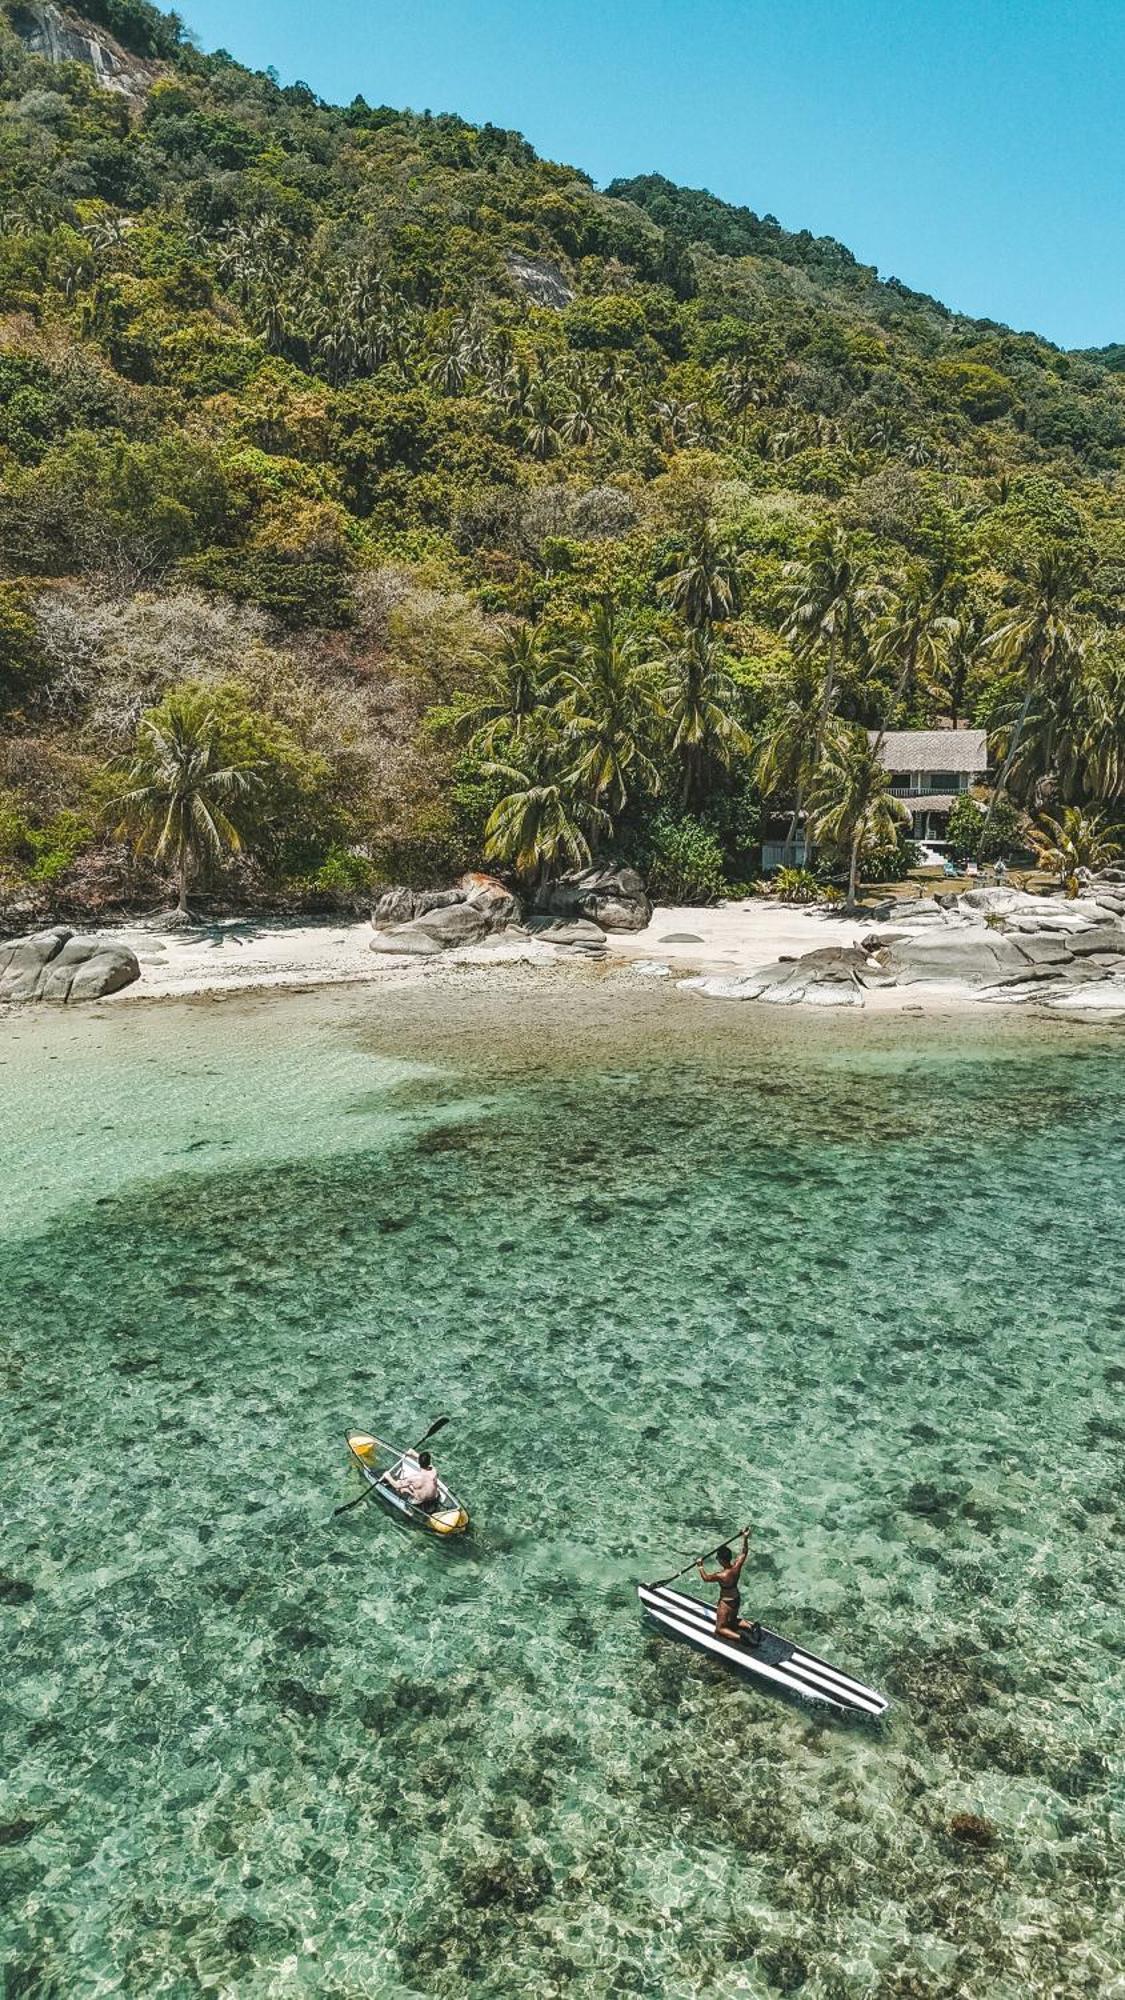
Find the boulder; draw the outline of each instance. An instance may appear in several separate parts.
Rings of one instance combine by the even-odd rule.
[[[128,986],[140,977],[140,966],[132,949],[106,936],[78,937],[63,926],[45,932],[0,943],[0,1002],[42,1000],[65,1003],[99,999]]]
[[[1067,940],[1070,952],[1076,956],[1085,956],[1092,953],[1115,955],[1125,954],[1125,926],[1110,921],[1085,928],[1072,934]]]
[[[600,926],[589,920],[577,918],[569,922],[558,920],[536,925],[534,929],[536,937],[541,941],[568,950],[575,950],[592,955],[602,955],[606,949],[606,936]]]
[[[562,917],[580,916],[599,924],[603,931],[638,931],[646,928],[652,917],[652,905],[640,875],[631,867],[612,865],[575,871],[548,885],[538,898],[537,908]]]
[[[491,925],[487,914],[462,902],[458,902],[433,908],[416,917],[406,929],[426,935],[436,940],[443,950],[476,943],[490,931]]]
[[[457,889],[467,904],[487,915],[493,928],[498,929],[520,924],[522,917],[522,907],[516,895],[498,878],[480,872],[469,872],[462,877]]]
[[[416,892],[408,887],[399,885],[389,888],[380,895],[373,910],[372,921],[377,928],[384,929],[411,921],[415,914]]]
[[[1013,940],[996,931],[982,927],[978,929],[954,929],[936,932],[928,931],[898,940],[889,953],[887,966],[907,982],[953,980],[992,984],[1008,975],[1025,970],[1027,961]]]
[[[721,999],[755,1000],[774,1005],[806,1004],[824,1007],[863,1007],[862,984],[872,976],[867,956],[861,948],[828,946],[814,950],[796,959],[781,960],[756,972],[731,978],[708,976],[682,981],[683,988]],[[894,983],[876,969],[872,983]]]
[[[375,930],[369,942],[369,948],[374,952],[386,955],[406,955],[416,957],[441,956],[443,945],[436,939],[408,924],[384,931]]]
[[[1027,961],[1029,965],[1040,967],[1060,966],[1069,963],[1072,957],[1072,943],[1068,938],[1053,931],[1042,933],[1013,933],[1010,938],[1017,950]]]
[[[486,913],[458,901],[444,904],[424,912],[407,923],[375,930],[370,947],[377,952],[430,956],[443,951],[477,943],[490,932],[491,925]]]
[[[468,873],[453,887],[443,890],[431,889],[418,891],[399,884],[385,890],[376,902],[372,917],[373,926],[380,931],[410,923],[424,915],[466,905],[484,915],[490,928],[501,929],[520,920],[521,910],[517,897],[497,878],[481,873]]]

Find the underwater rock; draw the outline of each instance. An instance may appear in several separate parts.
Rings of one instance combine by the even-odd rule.
[[[470,1908],[480,1908],[501,1905],[514,1910],[529,1911],[535,1908],[552,1893],[553,1879],[545,1863],[537,1857],[513,1859],[497,1854],[470,1862],[462,1869],[459,1884],[461,1899]]]
[[[300,1681],[293,1679],[283,1679],[277,1686],[275,1692],[277,1703],[283,1709],[299,1716],[321,1718],[329,1711],[331,1704],[327,1696],[304,1686]]]
[[[95,1000],[124,988],[140,977],[140,965],[133,951],[109,937],[80,937],[61,925],[47,931],[0,943],[0,1002],[51,1001],[61,1003]]]
[[[964,1843],[983,1849],[995,1845],[998,1835],[995,1825],[985,1818],[970,1812],[955,1813],[948,1822],[948,1831],[952,1837]]]
[[[0,1603],[21,1604],[31,1601],[34,1595],[34,1588],[29,1582],[6,1575],[0,1575]]]

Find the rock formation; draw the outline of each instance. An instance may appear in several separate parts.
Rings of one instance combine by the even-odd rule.
[[[646,928],[651,919],[653,907],[640,874],[632,867],[610,864],[570,873],[547,885],[537,898],[536,906],[539,911],[566,918],[581,916],[595,922],[605,931],[638,931]]]
[[[161,71],[161,65],[125,50],[107,29],[99,25],[96,29],[53,4],[53,0],[24,0],[12,17],[15,31],[28,50],[56,63],[76,62],[91,70],[98,84],[139,106]]]
[[[107,936],[79,937],[63,927],[0,943],[0,1002],[51,1001],[63,1003],[99,999],[136,981],[140,975],[140,965],[132,950]]]
[[[467,873],[453,889],[416,891],[399,885],[385,890],[375,905],[371,949],[385,955],[435,956],[442,951],[483,944],[500,934],[514,945],[522,941],[531,956],[535,946],[546,963],[556,950],[598,957],[606,952],[606,931],[643,929],[650,919],[652,907],[640,875],[630,868],[613,865],[576,872],[560,879],[539,895],[534,913],[525,922],[518,898],[499,879],[479,873]]]
[[[888,902],[867,915],[876,926],[849,946],[826,948],[743,973],[684,981],[686,988],[718,998],[759,1000],[775,1004],[864,1005],[864,991],[876,985],[961,984],[981,1000],[1011,1004],[1035,1002],[1065,1014],[1125,1015],[1125,880],[1116,868],[1094,878],[1079,898],[1041,897],[1010,888],[976,889],[964,894]]]

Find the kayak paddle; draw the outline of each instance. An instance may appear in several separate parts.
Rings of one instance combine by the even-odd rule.
[[[407,1452],[400,1454],[399,1463],[403,1457],[415,1453],[434,1435],[450,1421],[449,1415],[441,1415],[431,1423],[427,1430],[413,1447],[408,1448]],[[368,1484],[356,1498],[335,1508],[334,1516],[349,1510],[376,1491],[375,1484]]]

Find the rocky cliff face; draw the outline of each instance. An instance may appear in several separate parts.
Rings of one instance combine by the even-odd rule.
[[[52,0],[22,0],[22,4],[11,12],[13,30],[30,51],[54,62],[77,62],[91,68],[100,86],[139,103],[159,74],[162,66],[125,50],[104,28],[92,26],[78,15],[52,4]]]

